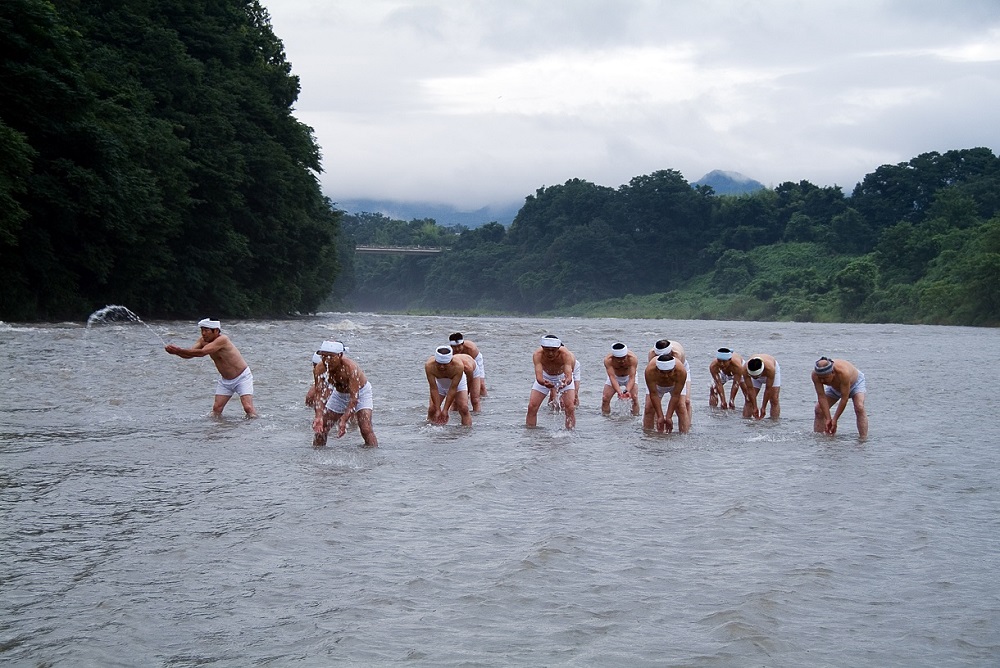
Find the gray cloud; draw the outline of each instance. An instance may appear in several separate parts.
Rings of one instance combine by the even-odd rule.
[[[323,188],[335,200],[363,197],[434,200],[469,208],[521,199],[539,187],[579,178],[614,187],[657,169],[675,168],[693,181],[712,169],[735,169],[772,186],[790,179],[849,188],[880,164],[901,162],[925,151],[1000,145],[1000,129],[990,117],[1000,95],[1000,3],[990,0],[949,3],[914,1],[811,3],[777,0],[737,3],[726,1],[485,0],[408,2],[401,0],[273,0],[265,4],[303,88],[296,115],[314,128],[324,154]]]

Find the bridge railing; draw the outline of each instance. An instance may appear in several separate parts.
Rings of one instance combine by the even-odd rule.
[[[357,245],[355,248],[356,253],[369,254],[390,254],[413,255],[430,255],[437,254],[445,250],[451,250],[447,247],[415,246],[364,245]]]

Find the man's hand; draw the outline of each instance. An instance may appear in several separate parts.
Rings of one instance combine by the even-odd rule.
[[[837,430],[837,421],[832,417],[826,422],[825,429],[826,433],[830,435],[835,435]]]

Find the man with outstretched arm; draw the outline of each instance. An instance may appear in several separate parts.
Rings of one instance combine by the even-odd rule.
[[[676,411],[678,418],[678,429],[680,433],[687,433],[690,429],[690,413],[683,410],[688,378],[687,370],[670,354],[663,354],[649,361],[644,373],[644,377],[648,392],[643,419],[643,429],[655,429],[659,432],[673,432],[673,416]],[[671,394],[666,411],[662,405],[662,398],[663,394]]]
[[[338,424],[337,438],[341,437],[345,434],[349,418],[354,414],[366,447],[377,447],[378,443],[372,424],[373,402],[373,393],[371,384],[357,363],[343,356],[349,350],[339,341],[324,341],[319,351],[326,369],[327,377],[333,388],[325,405],[317,404],[313,423],[314,439],[314,446],[326,445],[328,435],[334,423]]]
[[[837,433],[837,421],[845,410],[848,399],[852,400],[856,417],[857,428],[860,438],[865,439],[868,433],[868,420],[865,407],[866,385],[864,374],[851,363],[845,360],[822,357],[815,364],[811,376],[817,395],[817,403],[815,408],[814,431],[833,435]],[[831,402],[839,402],[835,414],[831,415],[830,410]]]
[[[747,400],[744,406],[743,417],[759,419],[766,417],[769,403],[772,420],[780,417],[780,405],[779,398],[781,382],[780,366],[774,357],[766,354],[758,354],[751,357],[744,366],[743,379],[747,393]],[[761,402],[760,408],[757,407],[757,397],[761,387],[765,387]]]
[[[530,394],[526,418],[526,426],[534,428],[537,424],[537,415],[539,408],[554,387],[565,413],[565,426],[567,430],[575,428],[575,382],[573,376],[575,358],[571,352],[563,346],[561,340],[555,336],[550,334],[543,337],[539,347],[533,354],[532,360],[534,368],[535,378]]]
[[[735,408],[735,398],[741,389],[746,400],[747,394],[743,376],[743,360],[739,354],[728,348],[719,348],[715,357],[709,365],[710,378],[709,393],[709,405],[713,407],[718,406],[724,409]],[[728,403],[726,397],[725,384],[732,381]]]
[[[459,411],[462,426],[472,426],[472,420],[469,407],[469,382],[465,365],[460,357],[472,359],[469,355],[454,355],[450,346],[440,346],[425,363],[425,374],[429,385],[430,397],[428,412],[428,421],[435,424],[447,424],[452,406]]]
[[[637,416],[639,412],[638,392],[636,386],[636,378],[638,362],[638,357],[628,349],[627,345],[621,342],[617,342],[612,345],[610,353],[604,357],[604,366],[607,374],[607,378],[603,389],[601,410],[605,415],[610,413],[610,403],[612,396],[617,395],[620,400],[631,400],[632,406],[631,412],[633,416]]]
[[[187,359],[210,356],[215,364],[221,376],[217,382],[212,413],[216,416],[221,416],[224,408],[234,393],[239,395],[245,413],[248,418],[258,417],[253,402],[253,376],[248,365],[237,348],[227,335],[221,334],[221,323],[217,320],[205,318],[198,323],[201,335],[191,348],[184,348],[171,344],[165,346],[166,352]]]

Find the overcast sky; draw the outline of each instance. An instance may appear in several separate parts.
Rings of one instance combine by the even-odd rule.
[[[847,192],[877,166],[907,161],[920,153],[983,146],[1000,151],[1000,0],[689,0],[262,0],[302,88],[295,115],[314,130],[324,157],[323,189],[333,201],[361,198],[436,201],[467,209],[522,200],[539,188],[579,178],[612,188],[659,169],[676,169],[692,182],[714,169],[738,171],[769,186],[804,179],[821,186],[839,185]]]

